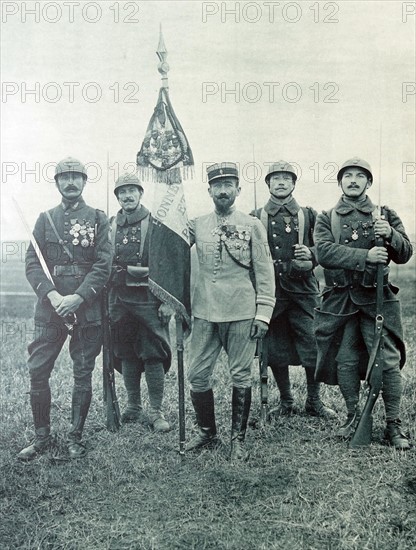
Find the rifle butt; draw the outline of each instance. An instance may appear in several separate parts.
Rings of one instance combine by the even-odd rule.
[[[371,445],[373,420],[371,413],[369,414],[363,414],[359,420],[356,428],[354,433],[351,438],[349,445],[350,448],[357,448]]]

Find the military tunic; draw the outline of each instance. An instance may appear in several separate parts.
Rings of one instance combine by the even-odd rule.
[[[368,251],[375,245],[373,218],[375,207],[369,198],[356,203],[348,202],[342,197],[332,211],[323,213],[318,216],[315,231],[315,239],[319,261],[324,268],[325,284],[322,306],[316,310],[315,331],[318,347],[317,380],[332,384],[337,384],[337,361],[342,360],[344,330],[354,317],[358,323],[361,342],[357,342],[356,332],[348,349],[349,361],[354,354],[361,363],[361,373],[365,372],[365,366],[368,361],[368,351],[371,347],[373,338],[376,308],[376,291],[375,284],[377,267],[366,263]],[[383,307],[385,334],[384,340],[387,351],[384,358],[384,371],[404,366],[405,354],[399,301],[396,296],[399,289],[388,282],[389,264],[392,261],[398,264],[406,263],[412,255],[412,247],[401,221],[394,210],[384,206],[386,218],[392,228],[392,237],[385,242],[388,254],[388,263],[384,270],[384,302]]]
[[[256,210],[255,214],[267,228],[268,242],[274,265],[274,272],[276,287],[276,302],[266,338],[269,365],[273,367],[302,364],[306,367],[316,367],[316,347],[313,329],[314,309],[318,304],[318,284],[312,268],[317,265],[313,236],[316,213],[312,208],[301,208],[293,197],[286,205],[280,205],[271,198],[263,209]],[[301,270],[294,259],[294,247],[297,243],[306,245],[312,253],[312,260],[306,264],[304,263]],[[301,238],[298,231],[302,231]]]
[[[199,272],[192,302],[192,311],[194,319],[190,349],[190,363],[189,378],[193,391],[202,392],[210,389],[210,378],[217,358],[223,346],[227,354],[234,387],[251,387],[251,366],[255,351],[255,340],[249,337],[253,318],[269,323],[275,301],[273,268],[265,231],[260,221],[234,209],[224,221],[214,212],[191,221],[190,233],[191,243],[196,245],[199,265]],[[254,275],[254,287],[250,274],[251,269]]]
[[[118,359],[138,361],[139,370],[144,371],[145,365],[152,365],[163,364],[165,372],[169,370],[171,363],[171,351],[169,337],[169,327],[162,324],[158,316],[158,310],[161,303],[150,291],[148,287],[148,275],[136,277],[130,276],[127,270],[128,266],[138,266],[147,267],[149,262],[149,244],[152,221],[150,213],[142,204],[137,210],[129,214],[120,210],[110,224],[113,253],[113,273],[111,279],[109,302],[110,319],[112,324],[112,334],[115,355]]]
[[[89,391],[91,387],[91,376],[97,356],[101,349],[101,309],[100,300],[101,290],[109,278],[111,267],[111,247],[108,237],[108,221],[104,213],[86,205],[85,201],[81,198],[73,205],[67,204],[65,200],[58,206],[49,211],[55,230],[50,222],[46,213],[41,213],[36,223],[33,234],[40,248],[53,279],[53,284],[46,276],[37,257],[34,247],[30,243],[26,256],[26,275],[28,280],[38,297],[35,310],[35,339],[28,347],[30,356],[28,362],[31,379],[32,390],[44,391],[48,386],[48,381],[56,359],[68,335],[68,328],[62,318],[57,315],[47,296],[50,291],[55,290],[64,296],[76,293],[85,300],[76,312],[77,321],[72,330],[69,349],[74,366],[74,375],[75,385]]]

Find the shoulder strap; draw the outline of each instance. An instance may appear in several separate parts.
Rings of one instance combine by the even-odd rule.
[[[49,211],[45,211],[45,213],[59,243],[64,249],[67,254],[71,260],[71,262],[74,258],[73,255],[69,249],[65,244],[63,240],[60,236],[58,232],[50,214]]]
[[[304,241],[305,221],[305,214],[303,208],[301,207],[298,212],[298,242],[301,246],[302,245]]]
[[[268,231],[268,215],[264,208],[261,208],[259,212],[259,218],[264,227],[265,227],[266,231]]]
[[[140,253],[140,257],[143,257],[143,253],[146,239],[149,226],[150,212],[141,222],[141,232]]]
[[[332,208],[330,213],[331,229],[332,234],[334,238],[334,242],[337,244],[339,243],[341,234],[340,219],[340,217],[336,211],[335,208]]]

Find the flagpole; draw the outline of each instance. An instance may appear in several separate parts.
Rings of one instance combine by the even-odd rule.
[[[185,400],[184,377],[184,364],[183,360],[184,344],[184,339],[183,326],[181,317],[177,314],[175,319],[176,323],[176,345],[177,353],[178,375],[178,397],[179,419],[179,453],[183,461],[185,454]],[[166,60],[168,53],[164,41],[162,31],[162,27],[160,24],[159,44],[156,52],[159,58],[160,62],[158,66],[158,70],[161,75],[162,86],[165,90],[167,97],[169,93],[168,77],[167,74],[170,68]]]

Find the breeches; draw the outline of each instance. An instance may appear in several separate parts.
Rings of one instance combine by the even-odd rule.
[[[363,317],[356,315],[349,320],[345,326],[341,343],[336,359],[338,365],[351,365],[352,368],[359,363],[360,355],[366,348],[369,354],[370,354],[374,337],[374,333],[375,321],[369,318]],[[383,328],[383,372],[396,371],[400,371],[400,352],[389,332]]]
[[[268,349],[268,362],[271,367],[278,367],[301,363],[305,367],[315,367],[317,358],[317,354],[313,323],[314,321],[314,315],[313,311],[307,312],[295,303],[289,303],[287,307],[277,316],[271,320],[266,338]]]
[[[96,325],[84,326],[75,325],[70,333],[64,323],[60,320],[43,325],[35,325],[35,339],[28,347],[29,354],[28,365],[32,391],[46,390],[49,386],[49,379],[56,360],[69,334],[70,335],[69,350],[73,365],[74,386],[85,390],[91,391],[91,380],[96,358],[101,351],[102,339],[102,332],[101,327]]]
[[[195,317],[190,344],[190,364],[188,378],[193,392],[203,392],[211,389],[211,378],[216,361],[223,347],[228,356],[228,364],[233,386],[246,388],[251,386],[251,369],[256,347],[256,341],[250,337],[250,333],[253,320],[248,320],[214,323]]]

